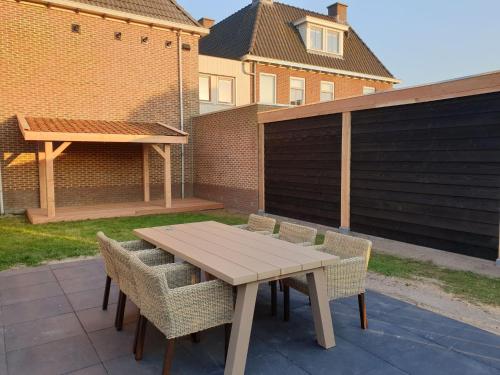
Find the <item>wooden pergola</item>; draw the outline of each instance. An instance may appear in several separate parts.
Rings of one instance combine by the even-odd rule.
[[[74,142],[125,143],[143,144],[143,178],[144,202],[150,202],[150,191],[149,154],[151,149],[155,150],[164,160],[164,204],[166,208],[172,208],[171,173],[171,144],[188,144],[188,134],[173,127],[160,123],[146,123],[119,121],[99,121],[73,120],[33,117],[17,115],[18,123],[23,136],[26,141],[36,141],[42,145],[38,154],[40,194],[40,205],[42,209],[46,209],[48,218],[52,218],[56,216],[54,173],[54,161],[59,156]]]

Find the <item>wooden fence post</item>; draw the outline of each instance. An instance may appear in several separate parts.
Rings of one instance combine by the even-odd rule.
[[[264,161],[265,155],[265,139],[264,124],[260,123],[258,126],[258,210],[261,212],[265,212],[265,159]]]
[[[350,231],[350,197],[351,175],[351,112],[346,112],[342,114],[342,145],[341,168],[341,222],[340,229],[344,231]]]

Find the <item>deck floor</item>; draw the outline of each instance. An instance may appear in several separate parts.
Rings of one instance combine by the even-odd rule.
[[[139,202],[132,202],[83,206],[65,207],[57,207],[55,217],[49,218],[46,209],[36,208],[27,209],[27,214],[29,221],[33,224],[40,224],[56,222],[86,220],[107,218],[141,216],[155,214],[177,213],[184,212],[191,212],[218,209],[224,208],[223,204],[198,198],[189,198],[185,199],[173,199],[171,208],[165,208],[163,201]]]

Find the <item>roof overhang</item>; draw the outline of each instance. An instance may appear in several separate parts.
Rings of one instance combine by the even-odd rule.
[[[210,30],[201,26],[189,25],[178,22],[174,22],[151,17],[143,16],[128,12],[120,11],[69,0],[21,0],[21,2],[28,3],[34,3],[87,13],[100,16],[112,18],[129,22],[134,22],[142,24],[187,32],[204,36],[209,34]]]
[[[390,83],[397,84],[401,83],[401,80],[389,77],[378,76],[355,72],[336,69],[312,65],[293,62],[263,57],[256,56],[248,54],[242,57],[242,61],[250,61],[281,66],[285,66],[298,69],[304,70],[308,70],[327,73],[340,75],[363,79],[381,81]]]
[[[172,135],[151,134],[136,134],[123,132],[119,134],[103,132],[103,133],[92,132],[48,131],[36,131],[32,130],[25,116],[17,114],[17,118],[19,127],[25,141],[60,142],[89,142],[112,143],[128,143],[151,144],[187,144],[189,138],[188,134],[173,127],[160,123],[154,124],[169,130]],[[103,124],[108,123],[103,121]]]
[[[336,22],[310,16],[306,16],[294,22],[294,26],[299,26],[305,23],[308,23],[335,29],[344,31],[348,31],[350,26]]]

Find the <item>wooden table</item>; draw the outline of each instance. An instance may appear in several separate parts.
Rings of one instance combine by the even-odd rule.
[[[272,281],[306,273],[309,286],[314,323],[318,344],[327,349],[335,346],[335,342],[331,314],[326,291],[326,277],[323,267],[339,263],[338,257],[309,249],[270,237],[215,222],[196,223],[135,230],[137,236],[173,254],[237,288],[236,304],[225,371],[225,375],[244,375],[258,287],[260,283]]]

